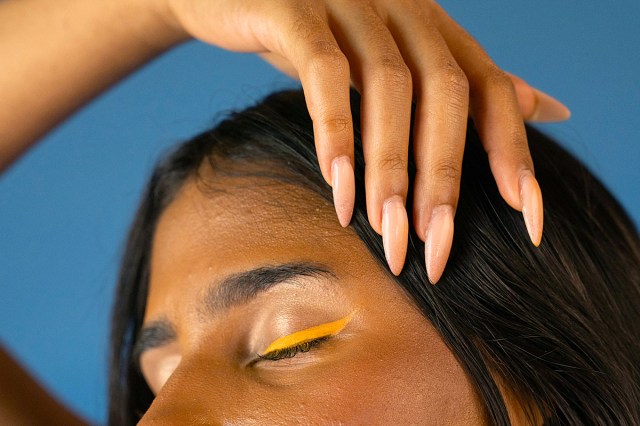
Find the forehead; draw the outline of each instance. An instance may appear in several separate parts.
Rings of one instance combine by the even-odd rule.
[[[250,178],[225,178],[217,180],[215,187],[192,180],[185,185],[160,218],[153,241],[150,283],[146,319],[175,308],[173,301],[186,298],[188,292],[200,291],[205,283],[210,283],[212,279],[261,266],[281,263],[311,261],[348,267],[354,260],[343,254],[367,250],[352,230],[341,228],[330,203],[305,189],[268,179]]]
[[[216,180],[215,186],[195,179],[188,181],[162,215],[158,223],[153,245],[153,257],[160,256],[164,251],[163,245],[170,241],[173,247],[183,244],[187,247],[206,245],[217,250],[214,256],[220,256],[231,250],[236,251],[246,245],[275,248],[283,245],[284,238],[289,245],[307,241],[311,238],[320,243],[335,238],[354,236],[351,232],[342,233],[334,214],[332,204],[315,194],[298,186],[284,184],[274,179],[248,178],[222,178]]]

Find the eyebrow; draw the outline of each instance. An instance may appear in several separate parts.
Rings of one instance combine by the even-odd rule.
[[[176,340],[177,336],[174,328],[170,321],[164,317],[148,324],[143,327],[140,332],[133,347],[132,355],[135,363],[140,368],[140,358],[142,353],[150,349],[166,345]]]
[[[219,284],[210,286],[202,303],[205,313],[212,316],[230,308],[247,303],[263,293],[277,285],[285,283],[293,283],[306,284],[309,278],[314,279],[322,278],[329,279],[338,277],[329,267],[323,264],[308,262],[295,262],[261,267],[227,276]],[[166,345],[176,340],[177,336],[174,326],[168,319],[163,317],[146,325],[140,330],[133,349],[133,361],[139,366],[140,357],[147,350]]]

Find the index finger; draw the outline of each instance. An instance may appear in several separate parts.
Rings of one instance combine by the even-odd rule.
[[[297,71],[302,84],[308,110],[313,122],[314,138],[320,168],[325,181],[333,187],[334,203],[339,220],[343,227],[347,227],[351,219],[355,200],[354,155],[354,140],[352,116],[350,106],[350,72],[348,60],[341,50],[333,35],[321,10],[317,10],[309,4],[292,2],[284,13],[289,14],[289,19],[274,19],[274,24],[282,22],[293,22],[283,32],[280,28],[279,37],[272,49],[290,61]]]

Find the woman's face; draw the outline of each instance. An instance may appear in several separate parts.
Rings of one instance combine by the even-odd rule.
[[[430,323],[417,310],[387,272],[376,261],[351,229],[340,228],[331,205],[299,188],[250,178],[221,181],[226,191],[204,193],[194,182],[188,183],[161,217],[153,244],[150,285],[141,341],[141,368],[156,397],[142,422],[174,424],[436,424],[475,425],[483,423],[483,410],[466,374]]]

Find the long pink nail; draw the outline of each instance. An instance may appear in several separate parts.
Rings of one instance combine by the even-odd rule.
[[[526,120],[533,122],[549,122],[564,121],[569,119],[571,115],[570,110],[563,104],[554,98],[543,92],[537,89],[531,88],[537,100],[536,107],[532,115]]]
[[[522,207],[522,211],[526,227],[531,240],[536,247],[540,245],[543,228],[543,204],[541,191],[537,181],[531,172],[528,172],[520,178],[520,195]]]
[[[355,183],[354,172],[349,156],[342,156],[333,160],[331,169],[332,189],[335,209],[340,223],[342,227],[348,227],[353,213],[355,198]]]
[[[432,284],[436,284],[443,274],[451,249],[454,229],[453,212],[453,208],[448,205],[441,205],[434,208],[431,217],[427,233],[425,247],[425,261],[429,280]]]
[[[382,233],[385,256],[391,271],[396,276],[400,274],[402,270],[406,256],[408,239],[408,218],[402,197],[396,195],[386,200],[383,206],[382,225]]]

